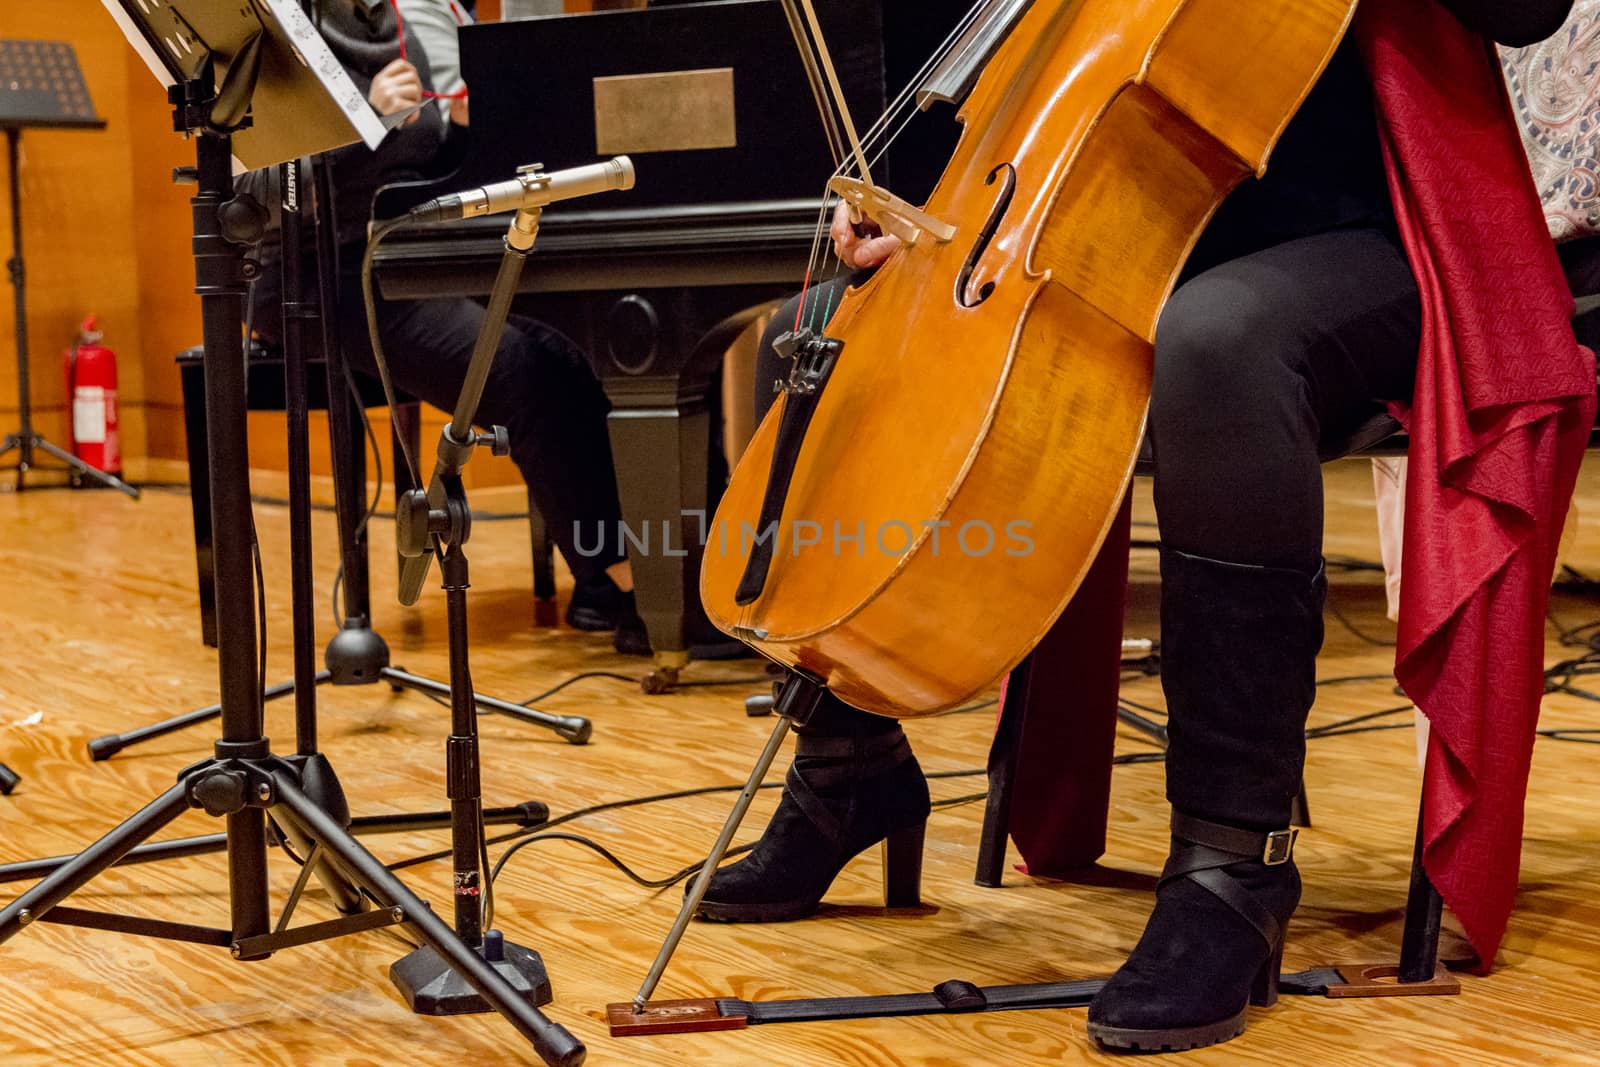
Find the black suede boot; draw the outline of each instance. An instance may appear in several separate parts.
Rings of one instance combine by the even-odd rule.
[[[875,844],[884,843],[885,906],[894,908],[919,904],[922,849],[930,799],[926,781],[898,722],[857,710],[828,695],[805,726],[797,729],[796,752],[778,808],[750,855],[715,872],[697,914],[703,919],[732,922],[776,922],[803,918],[814,913],[836,876],[851,859]]]
[[[1275,1002],[1285,929],[1300,899],[1300,878],[1292,860],[1294,832],[1287,827],[1304,765],[1304,723],[1315,693],[1315,659],[1323,638],[1324,573],[1232,564],[1165,549],[1162,556],[1162,676],[1170,713],[1166,792],[1173,807],[1171,853],[1158,887],[1156,905],[1137,947],[1088,1008],[1088,1034],[1105,1046],[1152,1051],[1189,1049],[1228,1040],[1244,1030],[1248,1004],[1268,1006]]]

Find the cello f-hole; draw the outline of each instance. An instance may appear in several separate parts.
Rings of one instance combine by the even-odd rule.
[[[979,261],[988,247],[1008,209],[1015,191],[1016,181],[1015,167],[1009,163],[1002,163],[994,168],[986,177],[985,184],[992,185],[997,177],[1004,174],[1004,179],[1000,194],[987,220],[967,258],[957,280],[955,296],[959,305],[968,308],[978,307],[992,295],[996,284],[992,281],[984,283],[975,295],[969,292],[971,277]]]

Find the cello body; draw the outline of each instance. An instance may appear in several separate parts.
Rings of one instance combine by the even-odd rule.
[[[807,672],[852,706],[901,718],[948,710],[985,690],[1033,649],[1078,589],[1126,489],[1143,435],[1157,318],[1186,258],[1217,205],[1244,177],[1264,171],[1271,148],[1332,55],[1354,12],[1355,0],[1036,0],[993,55],[960,112],[964,136],[924,211],[955,229],[948,242],[927,235],[900,248],[867,282],[846,292],[825,332],[841,346],[799,445],[775,530],[760,522],[786,396],[774,406],[739,463],[709,533],[700,583],[711,621],[775,661]],[[755,597],[740,584],[763,533],[770,537],[771,561]]]

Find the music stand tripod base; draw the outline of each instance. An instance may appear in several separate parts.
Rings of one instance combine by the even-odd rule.
[[[0,764],[0,795],[10,795],[20,782],[20,776],[4,764]]]
[[[22,491],[26,486],[26,476],[29,472],[66,469],[70,474],[98,483],[105,488],[115,489],[134,499],[140,498],[140,490],[108,472],[99,470],[72,454],[56,446],[36,432],[29,431],[9,434],[0,445],[0,457],[14,450],[19,453],[18,464],[4,469],[14,470],[17,476],[16,491]],[[62,468],[39,467],[32,459],[34,452],[41,452],[54,458],[63,464]]]

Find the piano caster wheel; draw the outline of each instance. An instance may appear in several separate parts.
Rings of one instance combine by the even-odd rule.
[[[640,687],[645,694],[654,695],[664,694],[673,690],[677,686],[679,679],[679,671],[674,668],[655,668],[640,678]]]
[[[690,659],[687,651],[656,652],[654,668],[640,679],[640,685],[643,692],[650,695],[658,695],[672,691],[678,685],[681,672],[688,666]]]
[[[559,612],[556,598],[536,598],[534,608],[533,623],[536,628],[551,628],[559,625]]]

